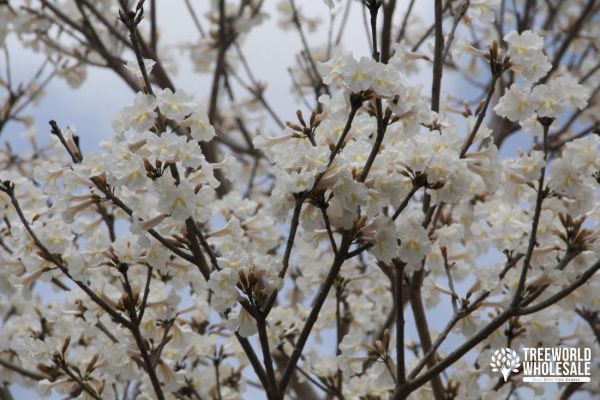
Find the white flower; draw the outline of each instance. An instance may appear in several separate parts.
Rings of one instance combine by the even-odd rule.
[[[401,77],[399,72],[392,64],[385,65],[377,63],[375,70],[375,76],[373,84],[373,89],[379,96],[386,97],[392,97],[398,93],[400,85]]]
[[[220,312],[224,312],[227,310],[232,308],[236,305],[239,294],[235,286],[237,283],[237,272],[229,268],[224,268],[219,271],[214,271],[210,274],[210,278],[208,282],[208,288],[212,291],[213,295],[211,301],[211,306]]]
[[[542,50],[544,45],[543,38],[529,30],[525,30],[520,35],[517,31],[512,31],[505,35],[504,39],[510,46],[510,51],[511,57],[521,59],[529,57],[533,53]]]
[[[521,246],[526,233],[527,225],[523,224],[518,221],[512,220],[507,220],[495,225],[491,233],[492,242],[499,251],[510,250],[514,250]]]
[[[145,255],[145,259],[148,264],[162,272],[167,272],[167,263],[169,260],[169,253],[164,250],[164,246],[153,239],[150,247],[146,249]]]
[[[37,233],[40,240],[51,254],[61,254],[65,252],[71,243],[72,234],[67,225],[61,222],[57,218],[50,223],[44,226],[37,221],[31,226]]]
[[[124,108],[123,113],[130,128],[139,133],[145,132],[153,126],[158,115],[155,110],[157,106],[156,98],[154,96],[145,94],[140,92],[136,94],[133,105]]]
[[[523,154],[519,159],[511,161],[509,165],[512,173],[516,174],[527,182],[536,181],[540,178],[541,168],[545,166],[545,164],[543,152],[539,151],[533,151],[529,154]]]
[[[146,142],[145,150],[155,159],[164,163],[177,161],[177,156],[178,158],[180,144],[175,135],[164,134],[162,135],[149,135],[149,136]]]
[[[210,123],[204,109],[197,109],[187,118],[179,125],[185,127],[189,127],[191,131],[192,138],[197,141],[209,141],[216,135],[214,127]]]
[[[195,107],[197,107],[192,101],[192,97],[181,90],[178,90],[174,93],[168,88],[156,92],[156,96],[158,105],[162,113],[168,118],[180,121],[192,113]]]
[[[557,86],[543,84],[535,86],[531,93],[531,101],[535,104],[537,115],[540,117],[546,117],[555,118],[559,117],[564,108],[564,104],[567,102],[562,91]]]
[[[62,176],[65,169],[64,167],[57,163],[53,163],[49,161],[44,161],[41,165],[34,168],[34,178],[37,182],[43,186],[45,192],[55,194],[59,191],[59,180]]]
[[[467,169],[458,167],[453,169],[448,175],[442,188],[438,190],[439,194],[439,200],[449,203],[456,203],[468,196],[470,192],[469,188],[474,182],[474,174]],[[493,185],[493,179],[489,181]]]
[[[280,177],[289,191],[293,193],[299,193],[308,190],[312,188],[314,184],[315,178],[312,172],[304,169],[298,171],[292,171],[288,174],[282,173]]]
[[[246,309],[242,307],[239,311],[234,311],[229,314],[230,330],[237,331],[240,336],[244,337],[248,337],[256,334],[258,330],[255,319],[250,315]]]
[[[142,167],[143,163],[139,157],[116,161],[114,170],[109,179],[109,183],[120,186],[125,186],[132,190],[142,188],[147,184],[148,178],[145,171]]]
[[[391,219],[383,216],[378,216],[371,223],[360,230],[363,238],[373,244],[370,250],[371,253],[380,260],[385,261],[389,261],[398,255],[398,234],[396,227]]]
[[[351,91],[356,93],[370,89],[375,79],[376,62],[370,58],[362,57],[358,63],[353,57],[348,57],[344,59],[345,64],[342,68],[344,81],[350,89]]]
[[[132,237],[124,236],[119,236],[115,242],[113,242],[112,247],[116,256],[122,263],[129,264],[134,264],[138,262],[140,258],[143,249],[137,245],[136,241]]]
[[[578,83],[577,80],[570,76],[561,76],[551,81],[551,83],[557,90],[568,104],[571,107],[575,107],[579,109],[582,109],[586,107],[588,103],[588,99],[590,95],[590,88]]]
[[[183,220],[191,216],[197,205],[197,197],[193,190],[186,181],[182,181],[179,185],[176,186],[172,178],[163,176],[155,182],[156,191],[159,196],[158,210],[170,216],[175,219]]]
[[[427,232],[422,226],[419,220],[410,216],[407,218],[403,218],[398,225],[397,229],[399,233],[400,246],[398,256],[402,261],[412,266],[418,266],[425,256],[429,254],[431,246]]]
[[[590,176],[600,170],[600,153],[599,149],[600,143],[600,136],[596,135],[594,135],[574,140],[566,144],[562,156],[562,158],[572,163],[574,167],[578,169],[583,174]]]
[[[347,60],[352,59],[352,55],[348,52],[344,52],[324,62],[320,62],[316,65],[319,72],[322,77],[324,83],[328,85],[332,84],[335,80],[341,79],[344,69],[345,65],[350,61]]]
[[[552,67],[551,63],[543,52],[544,43],[543,38],[531,31],[528,30],[523,32],[519,35],[516,31],[512,31],[503,38],[509,45],[509,49],[508,53],[511,57],[511,62],[517,67],[516,70],[522,72],[522,77],[529,82],[535,82],[539,79],[545,76]]]
[[[550,187],[554,190],[560,193],[575,197],[578,197],[578,191],[580,190],[583,183],[577,170],[572,163],[560,158],[550,162],[550,168],[551,176]]]
[[[533,102],[530,98],[530,92],[527,88],[514,84],[513,84],[500,99],[497,105],[494,107],[494,111],[501,117],[505,117],[514,122],[523,121],[533,114],[535,110],[535,106]]]
[[[125,66],[125,68],[134,74],[139,78],[141,79],[142,78],[142,74],[141,69],[137,61],[128,61]],[[148,75],[150,75],[151,72],[153,68],[156,63],[154,60],[150,59],[143,59],[144,66]]]
[[[358,205],[365,205],[369,199],[369,192],[364,183],[354,180],[348,172],[347,174],[342,174],[338,180],[334,185],[332,189],[335,197],[347,211],[354,212]]]
[[[497,10],[501,0],[470,0],[467,15],[472,18],[476,18],[485,23],[492,23],[495,19],[495,10]],[[464,0],[462,1],[464,4]]]

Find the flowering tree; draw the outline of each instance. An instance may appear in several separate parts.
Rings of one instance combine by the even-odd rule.
[[[600,0],[430,0],[434,16],[431,26],[414,13],[415,0],[324,1],[323,13],[329,16],[329,32],[320,43],[309,43],[306,32],[320,22],[302,11],[304,1],[280,0],[277,16],[283,29],[296,30],[304,46],[291,70],[293,94],[301,109],[295,115],[277,116],[244,55],[243,40],[267,17],[261,0],[212,0],[209,13],[199,16],[191,2],[172,2],[171,7],[186,7],[199,36],[186,50],[197,72],[211,75],[212,85],[195,97],[178,88],[159,49],[156,1],[16,0],[0,2],[0,42],[12,35],[47,59],[29,84],[12,83],[6,45],[0,132],[8,123],[29,122],[21,114],[52,78],[63,77],[76,87],[91,67],[110,69],[133,90],[132,102],[113,118],[114,135],[93,153],[83,154],[74,128],[50,120],[50,144],[15,154],[9,145],[1,152],[0,295],[0,399],[10,399],[13,385],[33,387],[44,397],[54,390],[68,396],[96,399],[242,399],[259,390],[258,399],[302,399],[509,398],[530,394],[567,399],[576,392],[599,393],[599,380],[553,387],[523,383],[515,370],[505,380],[489,367],[494,350],[508,348],[568,345],[598,349],[599,329],[600,208],[598,201],[600,158],[598,130],[600,53],[598,40]],[[340,44],[346,29],[362,29],[363,21],[350,19],[350,8],[361,9],[372,53],[355,56]],[[528,148],[518,151],[501,149],[508,138],[523,137]],[[51,301],[44,301],[43,280],[57,292]],[[416,73],[428,74],[431,86],[415,85]],[[446,303],[449,314],[434,311]]]

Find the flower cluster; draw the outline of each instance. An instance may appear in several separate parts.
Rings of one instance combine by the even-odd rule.
[[[196,90],[175,88],[169,66],[177,57],[162,49],[152,13],[146,35],[144,15],[154,7],[140,0],[131,10],[117,10],[115,2],[59,1],[38,7],[26,0],[0,6],[0,43],[9,43],[12,36],[49,58],[47,62],[74,87],[84,82],[88,65],[112,69],[136,92],[112,119],[113,134],[92,151],[84,150],[87,130],[50,121],[50,142],[43,146],[30,136],[31,150],[14,151],[9,144],[0,153],[0,375],[6,384],[34,387],[42,397],[55,393],[87,399],[117,398],[166,399],[245,399],[257,385],[269,400],[288,398],[399,399],[415,396],[428,399],[524,396],[528,387],[516,379],[502,386],[488,365],[495,349],[541,346],[593,347],[597,355],[600,236],[600,139],[597,134],[599,62],[593,38],[599,24],[584,1],[506,3],[496,0],[435,2],[436,23],[430,28],[408,4],[403,24],[395,26],[395,1],[363,1],[371,52],[358,57],[341,38],[355,2],[324,0],[324,18],[311,15],[312,9],[298,1],[279,1],[273,8],[275,25],[298,33],[303,50],[289,69],[294,93],[302,105],[283,119],[271,104],[267,87],[255,77],[243,45],[255,27],[268,23],[269,13],[261,0],[213,1],[201,15],[187,2],[199,38],[184,46],[196,72],[210,72],[210,97],[202,99]],[[0,83],[8,92],[0,124],[22,122],[20,101],[38,99],[36,90],[14,91],[7,75]],[[330,20],[326,45],[308,40]],[[556,397],[551,389],[535,387],[541,397]],[[599,391],[598,382],[589,382],[581,390]],[[506,145],[507,139],[517,139],[518,150]],[[464,356],[475,348],[476,360]]]

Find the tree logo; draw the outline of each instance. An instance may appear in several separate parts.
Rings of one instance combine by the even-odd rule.
[[[506,382],[511,372],[518,372],[518,368],[520,367],[520,359],[516,351],[514,351],[508,348],[502,348],[495,351],[491,357],[490,367],[492,367],[492,371],[497,372],[501,372],[504,378],[505,383]]]

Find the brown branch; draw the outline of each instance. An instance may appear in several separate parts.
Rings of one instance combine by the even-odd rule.
[[[350,232],[343,232],[338,254],[335,258],[328,274],[320,289],[310,313],[303,327],[292,354],[279,383],[279,391],[284,394],[293,372],[298,362],[313,327],[317,320],[322,307],[335,280],[344,262],[353,237]]]
[[[156,367],[160,361],[161,356],[163,351],[165,347],[170,341],[172,337],[169,333],[175,322],[177,318],[173,318],[166,321],[162,322],[163,333],[160,341],[158,345],[151,351],[150,357],[153,366]]]
[[[264,386],[267,392],[267,396],[269,400],[279,399],[282,396],[278,393],[279,389],[277,385],[277,381],[275,375],[273,362],[268,339],[266,321],[264,316],[258,311],[256,321],[261,348],[263,355],[263,363],[265,368],[268,386]]]
[[[128,266],[123,266],[121,270],[123,278],[123,284],[127,297],[124,302],[129,314],[131,321],[129,329],[134,339],[142,357],[143,366],[149,378],[155,394],[158,400],[165,400],[165,398],[160,381],[158,378],[156,371],[155,366],[146,347],[146,343],[141,333],[140,328],[141,320],[138,319],[134,301],[136,297],[129,282],[127,271]]]
[[[210,123],[214,125],[216,116],[220,83],[222,74],[224,73],[225,67],[225,57],[228,45],[227,40],[227,35],[225,29],[225,0],[218,0],[219,25],[218,30],[218,46],[217,59],[213,75],[208,111],[208,116]]]
[[[413,183],[411,189],[411,190],[405,197],[402,202],[395,211],[391,219],[394,221],[397,219],[410,202],[410,201],[414,195],[421,187],[418,183],[414,182]]]
[[[298,399],[307,400],[318,400],[320,399],[310,383],[327,392],[329,390],[318,382],[314,381],[310,375],[306,374],[308,380],[300,380],[295,372],[291,378],[289,386],[295,392]],[[273,355],[274,360],[279,367],[284,368],[290,358],[280,349],[275,349]],[[296,371],[303,373],[301,369],[297,368]]]
[[[141,322],[143,318],[147,306],[147,302],[150,290],[150,286],[152,278],[153,269],[150,265],[147,268],[147,274],[146,281],[142,298],[142,301],[139,308],[139,314],[137,318],[137,320]]]
[[[200,242],[200,244],[204,250],[208,255],[212,266],[214,270],[220,270],[216,254],[214,252],[210,246],[202,232],[198,227],[194,221],[190,226],[190,227],[197,237]]]
[[[122,23],[125,25],[129,32],[129,36],[132,47],[145,84],[147,93],[154,95],[153,91],[143,58],[140,42],[137,31],[137,27],[143,15],[143,7],[141,7],[135,11],[125,10],[119,10],[119,17]]]
[[[575,308],[575,312],[589,324],[590,328],[596,337],[596,341],[600,344],[600,311],[593,311],[585,309]]]
[[[351,95],[351,100],[350,98],[351,106],[350,111],[345,125],[343,130],[333,150],[330,155],[329,164],[330,165],[340,151],[350,130],[355,116],[358,110],[362,104],[362,98],[359,99],[360,96],[355,95]]]
[[[486,115],[486,112],[492,99],[493,95],[495,91],[496,84],[500,76],[501,75],[496,74],[492,74],[492,78],[483,107],[478,115],[475,123],[471,131],[465,141],[461,150],[460,154],[460,158],[464,158],[468,150],[472,144]]]
[[[195,230],[195,223],[191,217],[186,220],[186,235],[190,243],[190,250],[191,250],[195,260],[194,263],[196,265],[207,282],[210,277],[210,269],[204,256],[200,248]]]
[[[567,30],[567,35],[554,55],[552,62],[552,66],[549,72],[538,83],[545,83],[557,69],[560,65],[560,61],[566,53],[571,44],[584,26],[585,21],[594,13],[591,12],[597,0],[588,0],[588,1],[575,22]]]
[[[221,386],[220,383],[220,372],[219,374],[220,361],[218,360],[214,360],[213,364],[215,369],[216,393],[217,391],[217,400],[222,400]]]
[[[47,260],[51,262],[59,268],[63,273],[86,293],[90,298],[94,302],[110,315],[113,319],[128,329],[132,324],[110,306],[88,286],[84,283],[73,278],[70,274],[67,267],[63,263],[59,257],[49,251],[33,231],[29,223],[25,217],[14,192],[14,183],[7,181],[0,183],[0,190],[8,195],[24,227],[35,244],[42,252]]]
[[[408,395],[432,379],[443,371],[488,337],[495,331],[511,318],[518,315],[525,315],[536,312],[555,304],[584,284],[600,269],[600,259],[581,275],[577,280],[567,287],[544,301],[535,306],[518,309],[515,307],[511,306],[495,317],[485,326],[434,366],[421,375],[410,381],[394,394],[394,400],[406,399]]]
[[[151,0],[150,10],[151,14],[151,18],[150,41],[150,46],[152,50],[156,55],[157,51],[158,44],[157,23],[157,17],[156,0]]]
[[[394,293],[394,307],[396,315],[396,386],[399,387],[406,382],[406,378],[405,355],[404,351],[405,333],[404,305],[403,292],[403,278],[405,263],[399,262],[394,262],[394,283],[393,287]]]
[[[413,188],[405,197],[402,202],[396,210],[391,220],[396,220],[401,213],[409,204],[411,199],[421,186],[415,185],[413,182]],[[347,254],[347,259],[349,259],[360,254],[365,251],[369,249],[374,245],[370,242],[359,247],[352,251]]]
[[[562,290],[542,301],[534,305],[522,308],[518,311],[518,315],[526,315],[538,312],[556,303],[566,297],[589,280],[600,268],[600,261],[598,261],[590,268],[583,273],[571,284]]]
[[[340,26],[338,32],[336,36],[335,43],[336,46],[340,44],[343,34],[347,25],[348,18],[350,13],[351,6],[353,2],[353,0],[347,0],[347,4],[344,10],[344,12]]]
[[[259,379],[264,389],[269,385],[266,373],[259,360],[253,348],[248,339],[241,336],[236,332],[235,333],[236,337],[241,346],[249,360],[252,367],[255,373]]]
[[[444,45],[444,49],[442,57],[442,64],[444,64],[451,49],[454,39],[456,30],[460,22],[466,13],[469,6],[469,2],[465,2],[467,3],[463,3],[462,8],[458,10],[456,14],[453,15],[453,23],[448,39]]]
[[[342,304],[342,300],[344,289],[343,285],[341,283],[338,279],[335,284],[335,310],[336,332],[336,356],[340,356],[342,352],[341,351],[340,346],[346,333],[346,325],[343,320],[342,312],[341,308]],[[337,392],[342,394],[343,386],[343,372],[338,367],[336,376],[337,382]]]
[[[33,380],[40,381],[46,379],[52,381],[51,377],[40,373],[28,370],[20,366],[1,358],[0,359],[0,366],[7,369],[17,373],[25,377]]]
[[[4,383],[3,386],[0,386],[0,400],[14,400],[14,398],[10,390],[10,386],[8,383]]]
[[[432,111],[439,112],[440,108],[441,85],[443,70],[443,53],[444,47],[443,24],[443,0],[435,0],[434,8],[435,18],[435,45],[434,50],[433,71],[431,107]]]
[[[409,292],[410,302],[417,331],[424,354],[435,351],[431,340],[430,331],[422,298],[421,290],[424,276],[424,269],[420,268],[414,275]],[[436,400],[441,400],[445,399],[445,390],[440,377],[437,375],[431,378],[432,387],[434,396]],[[435,354],[433,357],[428,357],[426,363],[431,369],[436,363]]]
[[[102,13],[98,11],[96,7],[88,0],[76,0],[82,3],[85,7],[89,9],[92,13],[105,27],[110,33],[110,34],[116,38],[122,43],[128,47],[131,47],[131,43],[127,39],[114,25],[110,23]]]
[[[334,237],[326,207],[320,207],[321,212],[323,219],[329,238],[332,249],[335,256],[338,252],[336,242]]]
[[[525,288],[525,283],[533,252],[536,245],[537,230],[541,214],[543,201],[547,194],[547,189],[544,188],[544,184],[546,167],[545,166],[541,168],[540,177],[538,183],[536,201],[527,251],[524,258],[523,265],[515,294],[511,303],[513,307],[518,307],[521,302],[521,298]],[[552,121],[543,120],[544,134],[543,132],[544,161],[546,161],[548,153],[548,131]]]
[[[92,177],[92,181],[101,192],[114,204],[121,209],[132,218],[134,212],[121,200],[113,193],[110,187],[106,184]],[[175,254],[188,261],[194,263],[194,257],[176,247],[164,237],[158,233],[155,229],[151,229],[147,232],[152,236],[158,241]]]
[[[293,213],[289,232],[287,242],[282,261],[282,267],[278,275],[281,279],[285,278],[286,273],[289,266],[289,262],[297,231],[299,224],[300,215],[304,199],[303,197],[296,198],[296,202]],[[263,311],[263,315],[267,316],[275,303],[277,295],[277,291],[274,291],[271,295]]]
[[[409,4],[403,19],[402,22],[400,30],[396,38],[396,42],[400,42],[403,40],[411,13],[413,9],[414,3],[415,5],[415,0],[410,0]]]
[[[477,309],[483,300],[489,296],[490,292],[486,291],[470,306],[454,313],[452,317],[438,336],[428,352],[426,352],[419,362],[408,375],[408,379],[414,379],[422,369],[429,361],[441,345],[446,339],[453,327],[463,318],[467,316],[476,309]]]
[[[570,262],[580,254],[580,251],[575,251],[569,247],[568,247],[564,255],[558,264],[554,269],[561,271],[568,266]],[[545,284],[535,289],[527,296],[520,303],[521,307],[527,306],[541,295],[551,284]]]
[[[252,87],[244,83],[240,77],[232,71],[230,71],[233,77],[249,92],[255,96],[258,101],[259,101],[276,124],[282,129],[286,126],[281,120],[265,97],[264,94],[264,89],[255,77],[242,50],[237,41],[234,41],[234,45],[242,66],[252,85]]]
[[[86,383],[72,371],[67,364],[65,360],[61,359],[54,359],[55,364],[68,376],[75,382],[77,383],[80,388],[91,396],[94,400],[103,400],[100,396],[91,386]]]
[[[186,6],[195,26],[198,31],[200,35],[200,36],[204,38],[206,34],[205,33],[200,23],[200,21],[195,11],[190,2],[190,0],[185,0],[185,2]]]
[[[377,96],[375,103],[377,126],[375,141],[369,155],[364,167],[358,180],[360,182],[365,182],[366,179],[381,147],[387,128],[389,120],[391,116],[391,110],[387,110],[384,117],[382,106],[382,99]],[[380,54],[378,50],[377,37],[377,18],[381,3],[374,0],[364,3],[369,10],[370,14],[371,31],[373,47],[372,50],[372,56],[375,61],[379,62],[380,58]]]
[[[387,63],[390,57],[391,52],[392,34],[392,22],[394,13],[396,6],[397,0],[390,0],[383,5],[383,11],[384,15],[383,20],[381,38],[381,62]]]
[[[576,393],[584,384],[583,382],[572,382],[568,384],[567,384],[564,389],[560,396],[559,400],[566,400],[570,399],[572,395]]]
[[[325,93],[329,94],[329,88],[323,82],[309,47],[308,42],[306,37],[302,26],[300,22],[298,11],[294,0],[289,0],[292,10],[292,19],[295,26],[299,34],[304,50],[305,55],[308,60],[312,73],[314,80],[315,88],[318,94],[322,88],[325,92]]]

